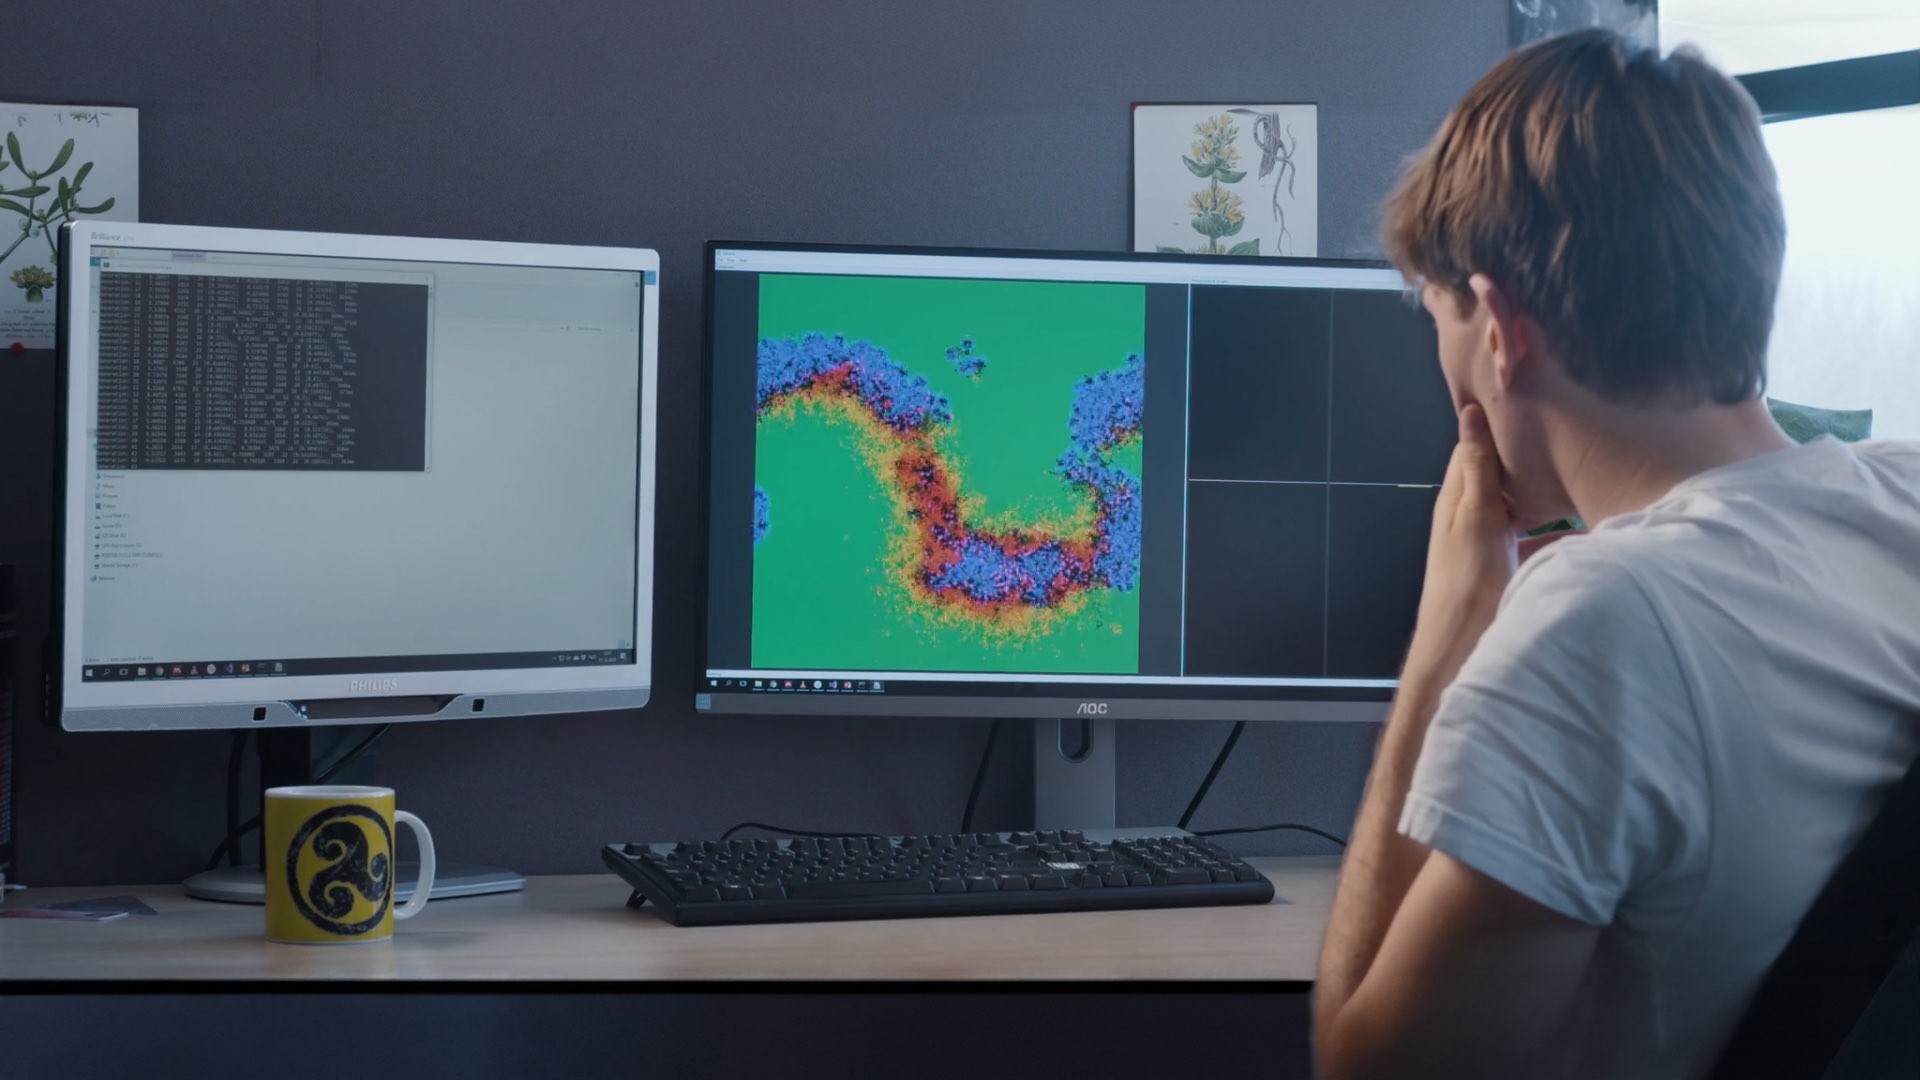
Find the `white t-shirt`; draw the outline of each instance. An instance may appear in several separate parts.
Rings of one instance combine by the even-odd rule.
[[[1582,1029],[1566,1041],[1574,1075],[1649,1078],[1698,1076],[1710,1068],[1760,980],[1836,866],[1920,750],[1920,444],[1846,444],[1826,438],[1692,476],[1650,506],[1548,547],[1524,564],[1506,592],[1496,619],[1439,703],[1412,780],[1399,830],[1564,915],[1605,928],[1583,992]]]

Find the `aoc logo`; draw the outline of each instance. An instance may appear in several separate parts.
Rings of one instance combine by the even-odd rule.
[[[1083,702],[1076,707],[1076,715],[1107,715],[1109,707],[1107,702]]]
[[[287,854],[286,872],[295,907],[305,919],[326,932],[343,936],[357,936],[377,927],[388,912],[392,895],[392,834],[384,818],[366,806],[341,805],[322,809],[307,820],[297,831]]]
[[[357,693],[377,692],[395,690],[399,689],[399,682],[397,678],[356,678],[350,679],[350,692]]]

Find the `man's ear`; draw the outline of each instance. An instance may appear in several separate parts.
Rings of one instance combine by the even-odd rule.
[[[1482,272],[1471,275],[1468,283],[1477,301],[1488,313],[1485,330],[1487,337],[1485,344],[1494,362],[1495,375],[1502,390],[1509,391],[1529,369],[1537,351],[1538,329],[1530,318],[1518,307],[1509,291],[1500,283]]]

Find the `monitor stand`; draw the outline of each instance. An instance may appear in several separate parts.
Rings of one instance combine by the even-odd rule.
[[[1034,723],[1034,816],[1036,828],[1112,828],[1116,826],[1116,737],[1113,719],[1084,717],[1071,719],[1041,720]]]
[[[256,738],[260,759],[260,791],[277,786],[308,784],[330,763],[371,735],[377,729],[370,725],[333,725],[307,728],[272,728],[259,731]],[[507,869],[439,861],[429,900],[520,890],[525,885],[525,877]],[[265,903],[264,876],[258,863],[241,867],[224,866],[192,875],[184,882],[187,894],[198,899],[260,905]],[[326,780],[332,784],[372,784],[374,751],[370,749]],[[397,904],[413,897],[419,866],[410,860],[396,863],[394,897]],[[265,845],[263,828],[259,846]]]

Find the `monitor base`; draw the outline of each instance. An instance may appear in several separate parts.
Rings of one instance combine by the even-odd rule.
[[[510,870],[469,864],[443,864],[438,865],[429,900],[515,891],[524,888],[526,878]],[[265,904],[264,876],[258,866],[222,867],[192,875],[184,883],[187,894],[196,899],[256,905]],[[398,863],[394,899],[396,903],[410,899],[414,891],[419,866],[411,860]]]

